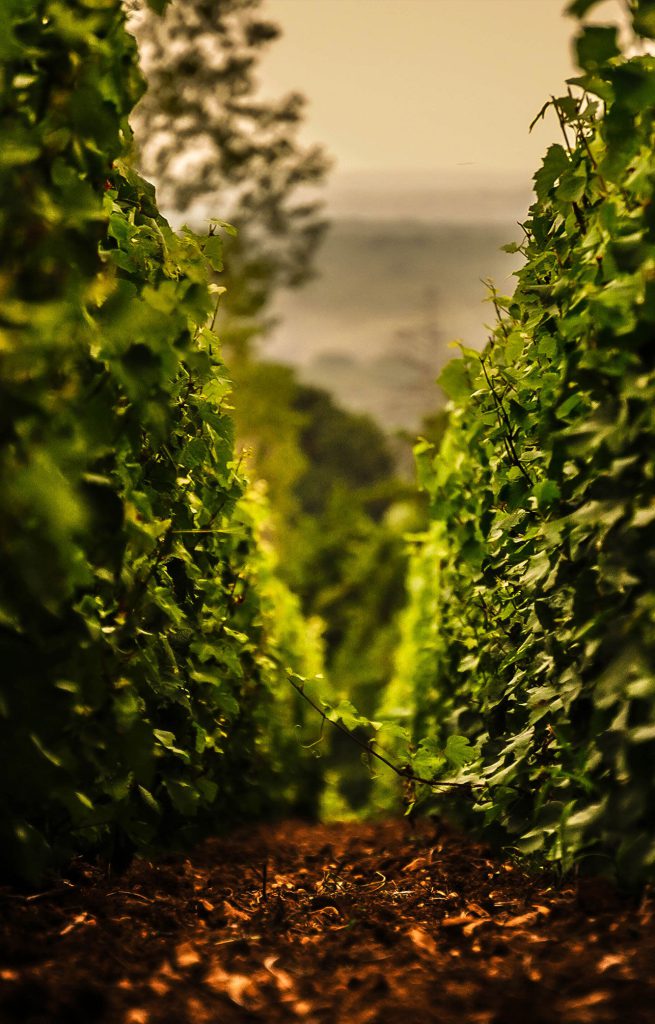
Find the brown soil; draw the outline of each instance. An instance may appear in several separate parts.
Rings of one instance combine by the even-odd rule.
[[[25,1024],[219,1024],[303,1022],[358,1024],[553,1024],[636,1024],[655,1020],[655,935],[652,897],[619,898],[600,882],[558,885],[551,877],[530,875],[440,825],[424,822],[413,832],[406,821],[317,826],[292,823],[253,830],[205,844],[192,858],[178,857],[157,865],[138,861],[121,878],[110,880],[99,869],[77,866],[77,877],[33,897],[0,889],[0,1021]]]

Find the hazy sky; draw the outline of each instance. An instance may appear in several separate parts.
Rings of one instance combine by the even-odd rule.
[[[264,12],[281,25],[285,36],[273,44],[263,64],[262,80],[267,90],[301,89],[310,100],[304,137],[324,143],[337,160],[338,171],[440,170],[465,181],[483,174],[532,175],[547,144],[556,138],[557,130],[553,120],[528,135],[528,125],[548,95],[561,90],[565,78],[574,73],[570,50],[575,21],[562,15],[565,0],[264,0]],[[601,16],[616,15],[618,0],[609,0],[601,6]]]

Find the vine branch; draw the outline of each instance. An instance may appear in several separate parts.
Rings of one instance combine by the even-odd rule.
[[[500,399],[489,376],[484,359],[480,356],[480,361],[483,371],[486,380],[494,401],[498,420],[502,431],[504,427],[503,439],[506,451],[511,463],[517,466],[528,483],[532,486],[533,480],[520,459],[513,442],[513,436],[509,419]]]
[[[408,781],[423,784],[435,789],[439,787],[473,789],[473,784],[469,782],[443,781],[431,780],[415,774],[408,768],[396,765],[380,752],[374,749],[375,740],[362,741],[341,722],[330,719],[325,712],[305,691],[304,687],[295,681],[291,676],[287,675],[288,682],[322,719],[322,729],[326,721],[343,734],[350,738],[352,742],[384,764],[398,776]]]

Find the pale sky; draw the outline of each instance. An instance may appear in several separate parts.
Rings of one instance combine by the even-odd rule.
[[[261,79],[268,93],[300,89],[310,99],[303,138],[323,143],[336,159],[338,174],[351,171],[439,171],[464,183],[482,176],[532,176],[547,145],[558,137],[554,118],[528,135],[528,125],[550,93],[559,93],[566,78],[575,73],[570,52],[575,20],[563,16],[564,0],[264,0],[263,13],[280,24],[285,36],[272,44],[262,64]],[[618,0],[605,0],[594,20],[614,19],[619,9]]]

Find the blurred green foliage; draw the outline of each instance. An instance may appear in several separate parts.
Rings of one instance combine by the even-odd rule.
[[[0,664],[0,807],[3,869],[33,880],[76,850],[100,850],[116,859],[135,849],[176,845],[232,820],[315,802],[316,777],[295,738],[303,713],[285,678],[288,671],[315,677],[321,666],[320,639],[275,571],[275,557],[266,539],[267,506],[256,489],[248,493],[235,453],[228,401],[231,390],[212,323],[219,291],[209,281],[222,264],[220,236],[175,235],[157,211],[153,189],[125,163],[132,142],[127,117],[143,88],[120,0],[10,0],[0,30],[0,216],[2,313],[0,323]]]
[[[387,436],[370,418],[341,409],[325,391],[302,384],[291,367],[248,359],[234,364],[237,437],[247,447],[255,475],[266,481],[271,507],[271,539],[278,553],[280,574],[300,600],[305,616],[322,623],[327,679],[326,691],[332,701],[349,697],[367,716],[372,714],[392,674],[394,650],[399,640],[398,615],[406,600],[405,579],[407,564],[405,532],[424,525],[425,505],[412,484],[399,478]],[[329,734],[319,748],[326,768],[342,795],[337,804],[340,814],[350,804],[364,811],[371,786],[370,772],[361,765],[358,748],[336,733]],[[334,809],[334,800],[329,796],[326,807]]]

